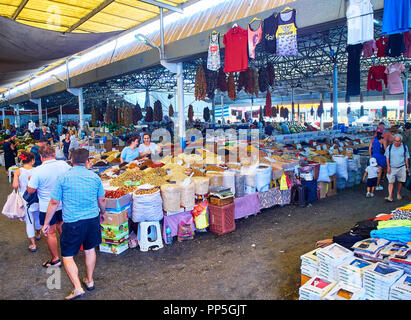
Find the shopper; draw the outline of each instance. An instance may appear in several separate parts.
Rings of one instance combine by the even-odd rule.
[[[42,164],[41,157],[39,151],[39,150],[42,146],[46,146],[48,142],[47,138],[41,138],[30,150],[30,152],[34,154],[35,158],[35,161],[33,166],[36,167],[40,166]]]
[[[34,170],[27,186],[27,191],[31,194],[37,191],[38,199],[39,197],[40,224],[44,226],[46,214],[50,199],[50,195],[56,185],[58,177],[62,175],[70,169],[70,166],[64,161],[54,159],[56,158],[55,149],[48,145],[40,147],[40,153],[42,164]],[[51,258],[43,263],[43,267],[57,266],[61,266],[61,262],[58,253],[58,246],[56,234],[57,230],[61,234],[62,218],[61,204],[57,209],[56,215],[49,222],[50,227],[46,239],[47,245],[51,255]]]
[[[75,132],[72,132],[71,136],[70,137],[69,155],[68,159],[69,158],[71,157],[71,155],[72,151],[77,150],[79,148],[79,144],[76,137]]]
[[[59,178],[52,194],[43,228],[43,232],[47,235],[51,230],[50,222],[53,218],[61,202],[63,206],[63,228],[60,240],[61,252],[65,269],[74,287],[73,291],[66,297],[67,301],[83,296],[85,292],[82,287],[81,282],[84,284],[87,290],[94,290],[94,284],[93,275],[96,262],[96,256],[95,247],[99,245],[102,241],[100,228],[100,223],[104,223],[105,201],[105,194],[101,180],[96,174],[86,169],[88,165],[89,152],[85,149],[77,149],[72,152],[71,162],[73,167],[61,176]],[[78,274],[78,269],[74,259],[83,244],[85,256],[85,261],[87,273],[87,277],[80,282]]]
[[[410,122],[406,122],[403,128],[403,143],[407,146],[410,151],[411,149],[411,124]]]
[[[44,126],[43,125],[42,130],[40,133],[40,139],[45,138],[47,139],[49,145],[50,143],[50,142],[53,138],[51,133],[48,131],[46,126]]]
[[[158,155],[162,152],[162,151],[161,147],[157,146],[156,144],[151,142],[151,136],[147,133],[143,135],[143,139],[144,143],[139,146],[140,157],[149,157],[153,158],[153,156]]]
[[[374,197],[374,192],[377,185],[378,178],[381,168],[378,167],[377,160],[374,158],[370,158],[370,164],[366,169],[363,178],[364,183],[367,176],[367,191],[366,196],[367,198]]]
[[[23,165],[23,166],[15,171],[12,186],[14,189],[19,191],[22,196],[26,190],[29,179],[34,169],[33,165],[35,160],[34,158],[34,154],[30,152],[23,151],[19,157]],[[27,205],[25,202],[26,210],[25,220],[26,226],[26,232],[29,239],[30,240],[29,251],[34,252],[38,251],[37,250],[36,244],[35,240],[40,240],[41,236],[40,232],[41,228],[39,217],[39,207],[38,203],[33,203],[27,210]]]
[[[392,133],[387,130],[385,130],[385,126],[384,122],[380,122],[377,128],[378,131],[378,129],[382,130],[383,134],[382,137],[383,135],[384,140],[385,140],[387,145],[389,145],[393,143],[393,138],[394,140]]]
[[[7,173],[8,169],[16,164],[15,159],[16,158],[18,153],[17,152],[16,143],[14,142],[16,137],[15,135],[11,136],[10,135],[6,135],[3,144],[4,155],[5,167]]]
[[[385,154],[387,161],[387,177],[389,185],[388,187],[389,193],[388,197],[384,199],[392,203],[393,199],[392,194],[393,194],[394,184],[397,180],[397,199],[400,200],[402,199],[401,193],[402,185],[406,181],[407,173],[409,173],[409,159],[410,157],[408,147],[402,143],[402,137],[399,133],[394,136],[394,143],[388,147]]]
[[[135,136],[132,137],[127,140],[127,145],[122,151],[120,157],[121,163],[127,162],[128,163],[139,158],[140,154],[138,146],[139,141],[139,137]]]
[[[369,153],[370,157],[372,157],[376,159],[379,169],[379,173],[377,181],[377,186],[375,190],[380,191],[384,189],[381,185],[382,175],[385,174],[386,168],[387,167],[386,158],[384,154],[387,147],[387,143],[383,136],[384,130],[380,127],[378,127],[375,136],[371,140],[369,147]]]
[[[60,148],[64,149],[63,150],[63,153],[67,161],[68,159],[69,161],[69,149],[71,142],[70,138],[70,134],[66,132],[65,137],[60,144]]]

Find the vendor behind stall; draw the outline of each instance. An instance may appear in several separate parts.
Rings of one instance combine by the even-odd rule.
[[[150,156],[152,157],[154,155],[159,155],[162,151],[161,147],[151,142],[151,137],[147,132],[143,137],[143,144],[140,144],[139,149],[141,158],[142,157]]]
[[[140,154],[139,149],[137,146],[139,142],[139,137],[135,136],[132,137],[127,140],[127,145],[123,150],[120,157],[121,163],[127,162],[128,163],[140,157]]]

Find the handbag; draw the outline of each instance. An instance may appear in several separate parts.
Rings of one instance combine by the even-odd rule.
[[[7,200],[3,207],[2,212],[3,214],[9,218],[14,219],[24,219],[26,212],[24,202],[19,192],[14,190],[13,190],[11,194],[7,197]]]
[[[28,190],[26,190],[23,195],[23,199],[26,201],[28,209],[32,204],[36,203],[39,203],[39,199],[38,196],[37,191],[31,194],[26,191]]]

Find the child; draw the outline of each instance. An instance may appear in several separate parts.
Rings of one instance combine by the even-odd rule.
[[[374,192],[377,185],[378,176],[381,169],[378,167],[376,158],[371,157],[373,158],[370,158],[370,164],[366,169],[363,178],[364,183],[368,174],[367,183],[367,192],[366,196],[367,198],[374,197]]]

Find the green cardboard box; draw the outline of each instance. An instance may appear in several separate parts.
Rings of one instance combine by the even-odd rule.
[[[108,239],[116,241],[121,240],[121,239],[129,234],[129,230],[128,221],[126,221],[126,222],[118,226],[112,225],[108,225],[102,224],[101,227],[101,232],[102,238]]]
[[[127,250],[128,248],[128,241],[126,241],[119,245],[113,244],[101,243],[99,247],[100,248],[100,252],[108,253],[118,255]]]

